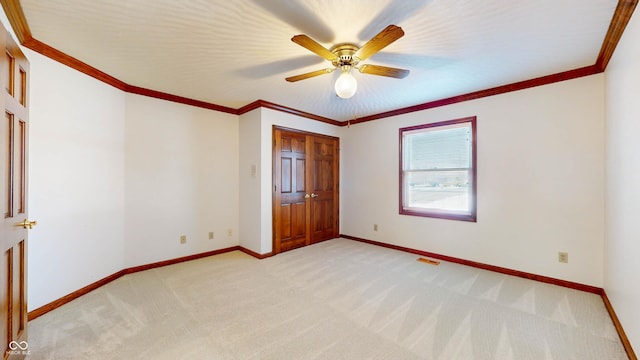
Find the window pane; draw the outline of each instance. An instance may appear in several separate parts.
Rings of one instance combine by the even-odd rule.
[[[471,128],[469,124],[464,124],[461,126],[443,129],[439,128],[427,129],[405,135],[407,156],[405,166],[406,170],[425,169],[471,168]]]
[[[431,171],[409,172],[405,172],[405,199],[404,203],[406,208],[429,209],[434,209],[447,211],[464,212],[470,212],[470,190],[469,171]]]

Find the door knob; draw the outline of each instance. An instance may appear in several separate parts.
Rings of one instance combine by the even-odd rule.
[[[33,227],[33,226],[37,225],[37,221],[30,221],[27,219],[26,219],[22,222],[15,225],[17,226],[21,226],[25,229],[32,229]]]
[[[304,198],[307,199],[311,197],[309,194],[305,194]]]
[[[312,193],[311,196],[313,198],[315,198],[319,196],[318,194],[314,193]]]

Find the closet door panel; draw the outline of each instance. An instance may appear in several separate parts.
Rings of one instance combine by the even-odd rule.
[[[306,170],[307,166],[307,140],[305,135],[275,130],[274,135],[274,209],[273,213],[274,253],[293,249],[309,244],[309,213],[306,196],[307,192]]]
[[[338,139],[330,137],[274,127],[274,149],[273,156],[274,172],[273,205],[274,253],[290,250],[313,243],[338,237],[338,172],[339,166]]]
[[[311,140],[313,144],[313,150],[312,154],[313,158],[312,177],[313,181],[312,188],[312,227],[311,242],[313,243],[334,238],[338,236],[338,224],[337,220],[338,204],[338,193],[337,189],[338,179],[338,164],[337,139],[324,137],[313,137]]]

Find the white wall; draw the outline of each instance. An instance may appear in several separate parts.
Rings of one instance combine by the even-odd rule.
[[[603,285],[604,186],[604,76],[597,75],[587,77],[355,125],[342,129],[342,233],[349,235],[576,282],[597,286]],[[477,115],[478,161],[478,223],[398,215],[398,129],[407,126],[460,118]],[[569,264],[560,264],[556,258],[559,251],[569,252]],[[378,224],[379,230],[373,232],[373,224]]]
[[[637,138],[640,133],[640,45],[640,16],[636,10],[629,23],[606,71],[606,138],[607,182],[606,193],[607,197],[605,259],[605,289],[629,339],[636,352],[640,351],[640,289],[639,283],[640,263],[637,258],[640,252],[640,143]]]
[[[125,94],[116,89],[31,51],[24,50],[30,62],[30,78],[29,217],[39,223],[29,234],[28,284],[29,310],[37,308],[98,280],[123,269],[124,201],[124,144]]]
[[[31,64],[30,103],[30,216],[40,224],[30,233],[29,254],[29,311],[37,308],[125,268],[237,245],[239,228],[238,173],[238,125],[237,116],[125,93],[31,51],[25,50]],[[187,244],[179,244],[179,235],[187,235]],[[215,239],[208,240],[208,231],[214,231]]]
[[[261,150],[262,146],[261,131],[261,117],[262,113],[261,109],[256,109],[240,116],[239,123],[239,136],[240,140],[239,153],[239,181],[240,191],[239,195],[240,207],[239,221],[240,225],[239,240],[240,246],[260,254],[270,252],[266,250],[263,252],[261,235],[263,226],[261,197],[262,189],[262,162]],[[251,170],[255,166],[255,174]]]
[[[239,149],[238,137],[239,133],[238,116],[132,94],[126,94],[125,155],[125,266],[130,267],[238,245],[239,219],[238,177]],[[180,244],[180,235],[187,235],[187,244]],[[209,240],[207,234],[214,231],[214,240]]]

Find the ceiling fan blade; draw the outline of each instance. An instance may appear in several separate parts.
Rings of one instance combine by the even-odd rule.
[[[373,65],[367,64],[359,67],[358,66],[358,70],[362,73],[383,76],[397,78],[401,79],[406,77],[409,73],[409,70],[394,68],[383,66]]]
[[[301,46],[311,51],[325,59],[331,61],[337,59],[337,55],[336,55],[306,35],[303,34],[294,36],[291,40]]]
[[[324,69],[315,71],[286,78],[285,80],[289,82],[294,82],[302,80],[321,75],[326,74],[333,72],[336,68],[326,68],[328,69]]]
[[[402,28],[395,25],[389,25],[383,30],[362,46],[354,55],[356,57],[360,60],[365,60],[404,35]]]

